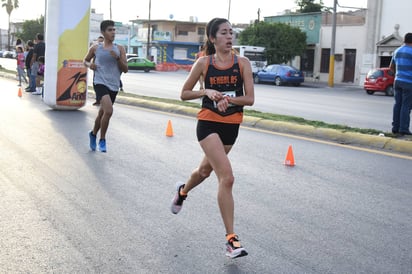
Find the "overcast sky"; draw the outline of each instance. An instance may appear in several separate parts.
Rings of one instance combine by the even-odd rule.
[[[258,12],[260,9],[260,19],[269,16],[278,15],[287,9],[296,10],[296,4],[295,0],[254,0],[248,1],[242,0],[112,0],[112,20],[119,21],[124,23],[137,18],[148,19],[149,11],[149,2],[151,1],[151,19],[170,19],[188,21],[190,17],[195,18],[200,22],[206,22],[215,17],[221,17],[228,18],[233,23],[250,23],[258,18]],[[45,14],[45,5],[46,1],[40,0],[19,0],[19,8],[14,10],[11,15],[11,22],[20,22],[26,20],[36,19]],[[91,7],[95,9],[97,13],[103,13],[105,19],[110,19],[110,0],[91,0]],[[366,8],[367,0],[338,0],[339,6],[359,7]],[[5,8],[2,7],[0,11],[0,28],[4,29],[8,29],[8,16]],[[333,0],[323,0],[324,5],[333,7]],[[88,1],[86,0],[63,0],[73,2],[74,6],[76,1]],[[51,4],[60,0],[49,0]]]

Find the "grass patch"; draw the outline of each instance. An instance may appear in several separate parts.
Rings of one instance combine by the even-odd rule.
[[[378,130],[372,129],[367,129],[350,127],[345,125],[331,124],[326,123],[321,121],[309,120],[299,117],[282,115],[270,113],[266,113],[254,110],[245,109],[244,113],[248,116],[269,120],[287,122],[304,125],[308,125],[313,126],[317,128],[326,128],[338,130],[342,132],[354,132],[364,134],[373,135],[377,135],[383,132]],[[150,100],[154,101],[191,107],[198,108],[200,109],[200,105],[199,103],[183,101],[170,99],[153,97],[126,93],[121,94],[128,97],[138,98],[146,100]],[[385,133],[386,136],[395,136],[391,133]]]
[[[14,70],[9,70],[5,68],[0,65],[0,72],[8,73],[13,74],[14,72],[14,74],[18,71]]]

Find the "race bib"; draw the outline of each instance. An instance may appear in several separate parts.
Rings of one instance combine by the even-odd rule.
[[[228,96],[232,98],[235,98],[236,96],[236,91],[224,91],[226,92],[222,92],[223,97],[224,96]],[[229,103],[228,107],[232,107],[236,105],[233,105],[235,104]]]

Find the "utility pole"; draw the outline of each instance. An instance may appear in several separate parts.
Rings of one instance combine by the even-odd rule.
[[[230,14],[231,4],[231,0],[229,0],[228,14],[227,20],[228,19],[230,22]]]
[[[334,85],[334,72],[335,56],[335,52],[336,32],[336,16],[337,4],[337,0],[334,0],[333,10],[332,25],[332,30],[331,49],[330,53],[329,72],[328,85],[329,87],[333,87]]]
[[[109,4],[110,6],[109,5],[110,11],[110,20],[112,20],[112,0],[110,0]]]
[[[150,42],[151,26],[151,0],[149,0],[149,8],[148,25],[148,29],[147,46],[147,59],[151,60],[150,52],[149,48],[150,50]]]

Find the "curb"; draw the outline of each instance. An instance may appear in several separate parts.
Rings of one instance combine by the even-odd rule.
[[[351,145],[387,151],[389,151],[412,155],[412,138],[404,139],[399,139],[390,137],[348,132],[344,132],[337,130],[325,128],[318,128],[313,126],[303,125],[279,121],[267,120],[260,118],[245,115],[242,126],[288,134],[321,139],[321,140],[330,141],[344,145]],[[196,117],[199,110],[196,108],[148,100],[123,96],[119,94],[116,98],[116,103],[126,104],[136,106],[154,109],[156,110],[192,116]],[[89,95],[94,93],[89,91]]]

